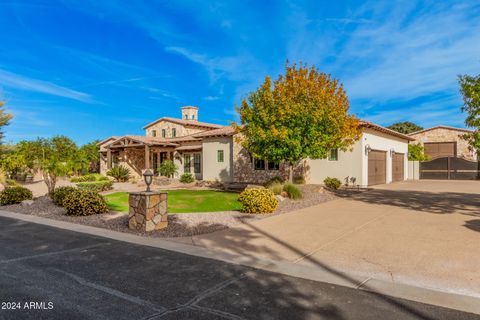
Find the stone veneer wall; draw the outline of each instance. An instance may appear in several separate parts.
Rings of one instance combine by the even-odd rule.
[[[233,182],[243,183],[262,184],[266,182],[271,178],[279,176],[288,181],[288,165],[285,163],[280,164],[279,170],[255,170],[253,162],[249,152],[244,148],[241,145],[234,137],[233,142]],[[300,175],[304,176],[308,182],[308,163],[302,160],[294,168],[294,177]],[[304,170],[304,162],[305,166],[305,173]]]
[[[423,145],[426,142],[457,142],[457,156],[463,158],[470,160],[476,160],[475,153],[469,150],[469,146],[467,141],[460,137],[467,132],[458,130],[445,128],[438,128],[416,134],[412,134],[411,137],[417,139],[415,140]]]
[[[206,128],[189,127],[185,127],[184,125],[179,124],[168,121],[161,121],[146,129],[146,136],[152,137],[152,130],[156,130],[156,138],[162,138],[162,129],[166,129],[166,138],[172,138],[172,128],[176,128],[176,137],[180,137],[189,135],[207,130]]]
[[[167,193],[163,192],[137,192],[129,194],[129,228],[135,230],[148,232],[165,228],[168,224],[167,201]]]

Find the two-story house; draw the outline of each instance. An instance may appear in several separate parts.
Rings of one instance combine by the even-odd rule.
[[[148,168],[156,170],[164,160],[172,160],[178,167],[177,177],[186,172],[194,174],[197,180],[248,183],[262,183],[276,176],[288,178],[288,165],[272,162],[267,159],[256,159],[239,143],[234,129],[230,126],[199,122],[199,108],[191,106],[181,107],[181,118],[163,117],[145,126],[145,136],[113,136],[100,142],[101,164],[101,173],[105,174],[112,166],[123,165],[130,169],[132,175],[140,178],[143,171]],[[347,178],[353,178],[358,185],[382,184],[407,179],[407,158],[408,144],[413,138],[363,120],[361,124],[363,128],[362,136],[352,147],[351,151],[332,150],[328,159],[305,159],[296,164],[294,175],[303,176],[307,183],[321,184],[326,176],[335,177],[343,181]]]

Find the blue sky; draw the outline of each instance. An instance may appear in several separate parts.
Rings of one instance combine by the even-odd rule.
[[[200,121],[226,124],[237,119],[234,109],[248,93],[259,86],[267,74],[275,77],[282,72],[286,59],[312,64],[343,82],[351,101],[351,111],[360,117],[384,125],[399,121],[409,120],[424,126],[443,124],[463,127],[464,115],[460,112],[461,98],[458,92],[457,75],[480,73],[480,2],[475,1],[263,1],[189,1],[0,0],[0,98],[7,101],[7,108],[15,113],[15,118],[5,132],[7,142],[65,133],[79,143],[121,134],[143,134],[142,126],[162,116],[178,117],[182,105],[200,106]]]

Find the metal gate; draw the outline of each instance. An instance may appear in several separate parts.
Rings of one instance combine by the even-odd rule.
[[[443,157],[420,163],[420,179],[439,179],[462,180],[474,180],[480,178],[480,166],[478,161],[470,161],[462,158],[452,157]]]

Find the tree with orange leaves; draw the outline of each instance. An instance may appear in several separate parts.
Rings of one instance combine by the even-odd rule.
[[[315,159],[327,157],[330,150],[334,149],[347,150],[360,136],[359,120],[353,115],[349,114],[349,101],[343,86],[329,75],[319,72],[314,66],[310,67],[294,64],[290,66],[287,61],[284,75],[280,75],[273,83],[268,75],[263,84],[242,101],[241,107],[237,109],[241,119],[241,125],[236,127],[242,138],[242,145],[256,157],[276,162],[288,161],[289,167],[289,177],[291,182],[293,175],[293,166],[302,159],[311,158]]]

